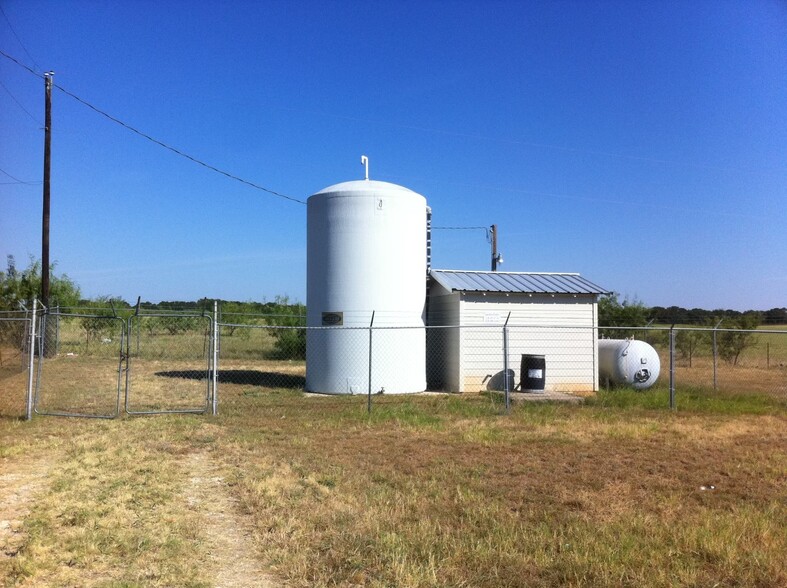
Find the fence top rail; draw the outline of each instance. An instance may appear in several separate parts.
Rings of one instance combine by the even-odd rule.
[[[125,319],[121,316],[116,316],[110,313],[100,314],[74,313],[67,313],[51,312],[46,315],[52,318],[58,317],[61,318],[76,318],[99,319],[112,319],[124,321]]]
[[[22,316],[12,317],[4,316],[0,316],[0,322],[11,322],[28,321],[28,323],[31,319],[30,317]]]
[[[147,312],[133,313],[130,317],[160,318],[205,318],[212,319],[212,312],[195,312],[191,313],[183,312],[170,312],[163,311],[159,312]]]
[[[143,313],[138,314],[130,313],[124,308],[125,312],[112,313],[111,309],[90,309],[93,310],[100,310],[101,312],[90,313],[84,312],[49,312],[48,317],[73,318],[117,318],[123,320],[135,316],[139,317],[158,318],[203,318],[212,319],[212,313],[197,313],[193,314],[167,313],[157,313],[153,314]]]
[[[327,329],[332,327],[311,327],[302,326],[270,325],[264,324],[244,323],[242,324],[217,321],[217,327],[223,327],[256,329],[279,330],[300,330],[324,328]],[[368,327],[349,327],[347,328],[362,329],[368,329]],[[340,327],[334,327],[332,328],[342,328]]]
[[[762,334],[781,334],[787,336],[787,330],[771,329],[755,329],[751,330],[728,328],[698,327],[662,327],[644,326],[636,327],[614,326],[570,325],[546,324],[512,324],[500,324],[440,325],[375,325],[370,328],[374,330],[422,329],[435,330],[464,329],[485,330],[505,328],[510,329],[538,329],[595,330],[599,331],[603,338],[604,332],[612,330],[666,332],[671,330],[680,331],[724,332]],[[238,323],[218,320],[217,325],[221,327],[243,328],[252,329],[327,330],[369,330],[370,326],[366,325],[342,326],[333,326],[275,325],[248,323]],[[197,317],[203,315],[191,315]]]
[[[637,327],[625,326],[598,326],[599,331],[610,330],[652,331],[689,331],[718,332],[750,333],[761,334],[787,334],[787,329],[751,329],[729,328],[718,328],[707,326],[641,326]]]
[[[330,330],[334,331],[341,330],[384,330],[423,329],[433,330],[462,329],[491,330],[506,327],[502,324],[454,325],[375,325],[371,326],[367,325],[317,326],[308,326],[264,325],[249,323],[234,323],[218,321],[217,326],[222,327],[261,329],[275,329],[318,330]],[[534,328],[555,329],[555,328],[592,330],[597,327],[587,326],[565,325],[510,325],[506,328]]]
[[[221,316],[240,316],[247,317],[276,318],[291,318],[306,319],[308,315],[294,314],[286,314],[264,313],[255,313],[233,312],[228,312],[220,311]]]
[[[141,308],[138,314],[136,308],[123,306],[115,308],[115,312],[119,315],[132,315],[136,314],[143,315],[158,315],[185,316],[199,316],[212,314],[212,310],[190,309],[185,310],[167,309],[149,309]],[[103,313],[112,313],[112,307],[74,307],[56,306],[50,308],[50,314],[65,314],[90,312]]]

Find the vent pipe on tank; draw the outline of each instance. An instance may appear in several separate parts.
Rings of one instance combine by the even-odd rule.
[[[432,238],[432,208],[427,206],[426,211],[426,264],[427,276],[431,269]]]
[[[365,167],[365,180],[368,181],[369,179],[369,161],[367,156],[363,155],[361,157],[361,162]]]

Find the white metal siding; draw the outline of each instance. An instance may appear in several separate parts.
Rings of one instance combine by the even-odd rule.
[[[489,376],[502,370],[503,360],[502,328],[508,317],[509,335],[509,368],[514,370],[516,383],[520,380],[521,354],[545,355],[546,359],[546,389],[560,391],[592,391],[597,389],[596,305],[594,296],[513,295],[472,293],[463,295],[460,302],[460,323],[468,327],[463,329],[461,337],[460,390],[484,390]]]
[[[430,293],[428,313],[428,323],[435,328],[429,328],[427,334],[427,380],[430,388],[435,389],[459,390],[460,343],[459,338],[459,293],[447,293],[438,286],[436,296],[434,287]]]

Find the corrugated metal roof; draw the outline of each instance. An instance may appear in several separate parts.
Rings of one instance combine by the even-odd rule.
[[[542,273],[520,272],[467,271],[457,270],[433,270],[429,271],[431,277],[448,290],[455,291],[517,293],[578,294],[606,294],[610,292],[575,273]]]

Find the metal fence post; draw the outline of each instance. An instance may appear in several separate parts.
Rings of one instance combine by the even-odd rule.
[[[35,355],[36,321],[37,301],[35,298],[33,304],[32,317],[30,325],[30,331],[28,343],[29,352],[28,367],[28,380],[27,387],[26,410],[26,420],[32,420],[33,404],[33,379]]]
[[[375,312],[374,310],[372,313],[369,329],[369,345],[368,368],[368,401],[367,410],[368,414],[371,414],[372,406],[372,372],[373,362],[372,358],[373,340],[373,327]]]
[[[670,409],[675,409],[675,335],[674,324],[670,327],[669,338],[669,373],[670,385],[669,383],[670,391]]]
[[[506,414],[510,414],[510,389],[509,366],[509,336],[508,323],[510,318],[511,312],[509,312],[503,328],[503,342],[504,364],[504,374],[505,408]]]
[[[717,389],[717,331],[718,327],[722,324],[723,320],[722,318],[715,326],[713,330],[712,338],[713,348],[713,386],[715,392]]]
[[[60,351],[60,305],[58,304],[55,309],[55,315],[56,319],[55,326],[55,355],[59,355]]]
[[[212,415],[217,416],[218,396],[218,367],[219,355],[218,351],[219,339],[218,316],[218,301],[214,301],[213,322],[213,334],[211,343],[213,359],[212,364]]]

